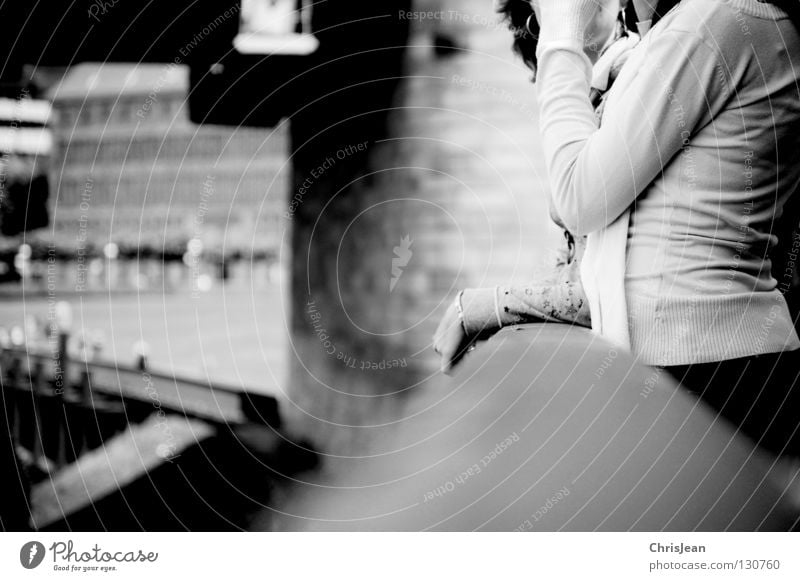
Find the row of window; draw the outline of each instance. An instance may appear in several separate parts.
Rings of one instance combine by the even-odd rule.
[[[256,163],[267,158],[278,159],[288,159],[287,142],[284,138],[267,138],[264,133],[238,133],[233,135],[229,132],[217,130],[213,128],[204,128],[197,132],[177,132],[162,136],[132,137],[98,137],[97,141],[85,139],[75,140],[60,145],[59,150],[61,154],[55,156],[55,160],[63,160],[67,165],[121,163],[126,160],[192,159],[201,158],[214,162],[218,158],[225,160],[237,159],[246,164],[251,160]]]
[[[54,106],[56,113],[58,126],[66,130],[91,125],[133,125],[154,121],[179,122],[188,123],[188,109],[182,96],[170,95],[159,95],[154,93],[152,96],[142,95],[105,99],[94,99],[85,102],[73,101],[68,103],[56,102]]]
[[[53,187],[58,187],[58,195],[52,194],[50,200],[57,201],[59,207],[83,207],[88,210],[93,206],[103,206],[118,205],[127,207],[161,203],[190,203],[198,208],[203,204],[210,206],[225,206],[247,204],[257,208],[263,201],[265,206],[284,203],[288,189],[288,179],[278,177],[270,187],[271,180],[265,180],[258,176],[245,176],[240,183],[238,178],[228,177],[216,177],[212,180],[204,180],[198,177],[193,179],[169,180],[154,178],[148,185],[139,180],[123,178],[120,182],[103,180],[81,181],[70,179],[62,179],[61,183],[53,182]]]

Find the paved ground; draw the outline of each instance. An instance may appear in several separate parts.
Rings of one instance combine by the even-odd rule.
[[[133,362],[133,344],[142,339],[150,345],[150,364],[153,369],[169,371],[192,377],[208,378],[228,384],[245,386],[251,390],[270,393],[282,389],[285,375],[285,359],[289,348],[279,286],[274,286],[251,293],[245,289],[226,290],[220,286],[193,299],[189,292],[103,295],[70,296],[67,300],[73,304],[74,333],[102,331],[106,339],[103,357],[124,362]],[[4,298],[0,304],[0,326],[21,325],[28,314],[46,319],[48,311],[48,297],[39,296],[32,298]]]

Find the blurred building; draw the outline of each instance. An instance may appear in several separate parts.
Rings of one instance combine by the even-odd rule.
[[[55,113],[50,209],[56,242],[62,250],[85,251],[85,247],[99,247],[112,240],[125,253],[137,252],[159,255],[179,255],[191,238],[198,238],[214,252],[273,255],[279,236],[278,221],[286,199],[288,172],[288,138],[283,126],[268,130],[245,127],[200,126],[190,123],[187,102],[189,86],[189,68],[176,63],[135,65],[86,63],[75,66],[47,92]]]
[[[32,98],[26,89],[14,98],[0,97],[0,237],[13,237],[26,231],[44,227],[48,224],[47,208],[48,188],[46,170],[52,147],[52,134],[48,127],[51,107],[47,101]],[[7,270],[4,263],[0,270],[0,277],[4,276]]]

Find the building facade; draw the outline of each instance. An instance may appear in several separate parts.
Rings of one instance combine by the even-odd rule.
[[[204,248],[226,255],[274,255],[279,239],[279,223],[288,187],[288,138],[284,125],[269,130],[245,127],[199,126],[190,122],[188,109],[189,71],[182,65],[171,63],[163,65],[83,64],[74,67],[48,92],[54,108],[54,144],[50,175],[50,211],[52,231],[59,246],[67,251],[85,246],[100,247],[112,241],[125,253],[168,255],[183,253],[189,240],[201,239]]]

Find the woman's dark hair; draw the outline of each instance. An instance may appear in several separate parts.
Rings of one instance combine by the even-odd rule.
[[[513,50],[534,73],[537,65],[536,51],[540,29],[531,5],[528,0],[506,0],[500,11],[502,17],[514,35]],[[653,25],[665,14],[682,0],[659,0],[652,21]],[[635,29],[636,20],[632,2],[627,3],[625,18],[629,27]],[[796,3],[798,0],[788,0],[789,3]],[[787,0],[774,0],[778,2]]]
[[[518,55],[529,68],[535,72],[537,64],[536,53],[539,31],[539,25],[535,18],[531,4],[526,0],[507,0],[501,11],[501,15],[513,34],[514,40],[512,47],[514,52]]]

